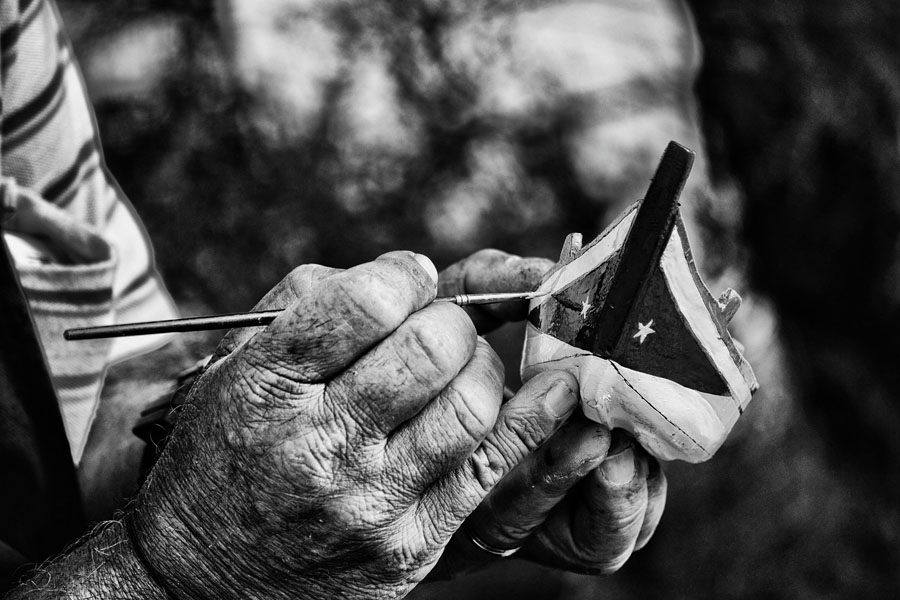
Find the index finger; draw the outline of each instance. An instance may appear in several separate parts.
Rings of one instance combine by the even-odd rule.
[[[323,381],[340,371],[397,329],[409,316],[434,300],[436,289],[436,271],[427,257],[409,252],[393,252],[380,256],[375,260],[326,277],[306,294],[302,294],[262,332],[253,339],[247,349],[251,353],[260,355],[264,364],[283,371],[295,381],[305,383]]]
[[[518,292],[531,291],[537,288],[544,274],[554,265],[553,261],[542,258],[524,258],[494,249],[486,249],[477,252],[445,269],[439,276],[439,291],[441,295],[472,294],[495,292]],[[527,317],[528,301],[519,301],[469,307],[466,309],[479,333],[484,333],[497,327],[506,322],[522,320]]]

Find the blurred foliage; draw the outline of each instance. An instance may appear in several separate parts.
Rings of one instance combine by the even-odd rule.
[[[307,261],[345,267],[400,247],[429,254],[440,267],[483,247],[553,257],[568,231],[583,231],[589,240],[599,231],[610,205],[639,199],[669,137],[697,146],[697,132],[684,127],[689,109],[678,97],[690,76],[666,74],[667,65],[651,63],[636,91],[619,83],[597,101],[589,98],[591,81],[578,63],[556,74],[532,56],[513,62],[508,44],[536,46],[536,38],[515,42],[505,15],[518,9],[489,9],[474,1],[471,14],[448,5],[342,2],[311,4],[309,11],[289,0],[259,3],[234,2],[273,20],[272,29],[245,41],[228,39],[228,9],[217,17],[194,4],[114,3],[68,0],[63,6],[97,111],[110,167],[144,218],[157,245],[157,256],[175,295],[234,311],[250,305],[291,267]],[[634,119],[634,131],[607,131],[607,148],[579,137],[597,122],[626,123]],[[535,19],[515,24],[521,37],[537,32],[542,24]],[[578,14],[564,6],[554,18],[577,26]],[[558,30],[545,44],[566,43],[566,30]],[[635,107],[622,111],[615,99],[628,98]],[[646,50],[647,62],[661,51]]]
[[[530,78],[524,87],[541,111],[485,110],[485,104],[515,105],[515,81],[505,80],[485,97],[485,77],[506,73],[495,57],[546,55],[577,33],[577,23],[557,37],[535,36],[531,55],[483,24],[504,10],[481,3],[321,3],[355,10],[286,12],[279,35],[308,43],[301,58],[286,51],[273,56],[316,83],[304,92],[268,73],[244,72],[211,2],[59,0],[94,99],[110,168],[141,213],[156,244],[157,258],[177,299],[192,310],[243,310],[300,261],[348,266],[399,246],[425,252],[442,266],[483,245],[552,258],[568,231],[582,231],[589,240],[624,202],[639,198],[659,154],[644,136],[681,139],[685,134],[659,106],[676,106],[680,117],[691,113],[690,89],[647,87],[638,98],[611,95],[600,119],[577,93],[560,99],[560,81],[592,81],[590,56],[550,82]],[[900,591],[900,414],[894,353],[883,349],[897,337],[898,176],[897,117],[900,113],[900,9],[889,2],[692,2],[705,53],[699,88],[714,194],[703,180],[687,194],[703,268],[718,281],[742,285],[747,264],[753,288],[736,324],[764,386],[724,449],[707,465],[668,465],[669,503],[656,538],[614,577],[553,577],[533,568],[504,567],[481,578],[467,597],[495,597],[502,590],[520,597],[729,598],[841,598],[897,596]],[[443,32],[450,22],[471,27],[458,59]],[[609,33],[642,48],[641,31],[618,31]],[[665,61],[657,72],[677,77],[684,65]],[[286,107],[309,118],[285,122]]]

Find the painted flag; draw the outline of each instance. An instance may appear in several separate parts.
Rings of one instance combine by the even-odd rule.
[[[716,301],[699,276],[693,261],[684,226],[678,211],[677,198],[690,167],[690,160],[671,172],[666,172],[667,155],[685,156],[686,149],[670,145],[644,201],[633,204],[621,217],[587,247],[581,248],[577,234],[569,235],[559,265],[546,275],[531,305],[521,369],[523,381],[547,369],[569,369],[580,381],[583,411],[595,421],[631,432],[646,449],[660,459],[699,462],[709,459],[722,444],[758,387],[754,373],[727,331],[726,301]],[[734,302],[735,294],[723,296]]]

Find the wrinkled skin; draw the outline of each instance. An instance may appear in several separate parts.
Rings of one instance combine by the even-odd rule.
[[[494,549],[521,548],[516,555],[547,566],[580,573],[608,574],[620,568],[632,553],[648,543],[664,511],[667,483],[659,463],[631,439],[591,421],[578,411],[535,452],[525,458],[493,489],[454,538],[431,578],[446,578],[483,568],[496,561],[469,541],[471,533]],[[533,289],[553,263],[549,260],[521,258],[494,250],[483,250],[441,272],[440,294],[474,293]],[[472,318],[482,331],[506,322],[526,318],[527,303],[507,303],[471,309]]]
[[[611,572],[650,537],[662,511],[666,483],[657,465],[623,437],[610,450],[610,433],[580,416],[575,382],[566,373],[549,373],[531,381],[501,407],[502,368],[492,350],[476,334],[473,321],[485,329],[525,316],[526,303],[462,309],[448,304],[428,305],[436,290],[429,271],[407,253],[394,253],[347,271],[317,266],[301,266],[273,290],[257,307],[292,306],[287,314],[267,328],[233,330],[222,341],[209,371],[198,381],[170,445],[135,504],[131,524],[147,562],[172,593],[182,597],[247,597],[249,589],[268,597],[401,597],[430,572],[427,581],[457,577],[500,561],[471,544],[470,533],[495,548],[525,547],[516,555],[574,572]],[[519,290],[534,286],[550,262],[484,250],[448,269],[441,277],[440,294]]]
[[[441,560],[427,580],[445,580],[488,567],[499,560],[470,543],[470,533],[495,549],[522,548],[516,555],[549,567],[577,573],[610,574],[622,566],[634,551],[643,547],[655,531],[664,510],[667,486],[665,476],[658,462],[629,438],[586,419],[578,410],[536,451],[522,460],[489,494],[451,542]],[[440,296],[494,292],[515,292],[535,288],[553,263],[547,259],[518,257],[498,250],[481,250],[441,271],[437,288]],[[505,323],[526,318],[527,301],[468,307],[466,311],[479,333],[486,333]],[[284,305],[296,297],[296,291],[285,285],[289,279],[273,291],[265,302]],[[510,413],[529,420],[532,405],[519,398],[520,405],[509,407]],[[226,351],[247,333],[233,332],[222,346]],[[519,395],[531,393],[529,385]]]
[[[503,370],[495,353],[477,335],[469,317],[456,305],[430,303],[437,291],[432,274],[409,253],[393,253],[344,272],[312,266],[298,268],[276,295],[290,290],[296,299],[284,314],[263,331],[235,333],[227,338],[218,359],[196,384],[171,442],[137,499],[131,525],[146,563],[176,596],[198,598],[263,597],[401,597],[431,570],[451,535],[505,473],[542,443],[576,408],[575,381],[560,372],[534,382],[501,408]]]

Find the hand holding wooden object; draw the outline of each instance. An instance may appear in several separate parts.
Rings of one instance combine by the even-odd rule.
[[[678,208],[678,197],[692,165],[693,153],[672,141],[664,154],[645,199],[629,208],[618,220],[590,244],[582,249],[580,233],[568,235],[558,265],[546,274],[531,305],[522,362],[523,381],[549,369],[567,369],[579,379],[584,414],[609,428],[626,429],[657,459],[701,462],[711,457],[725,439],[759,385],[752,371],[726,328],[741,302],[739,296],[730,289],[717,301],[703,283],[695,267]]]

